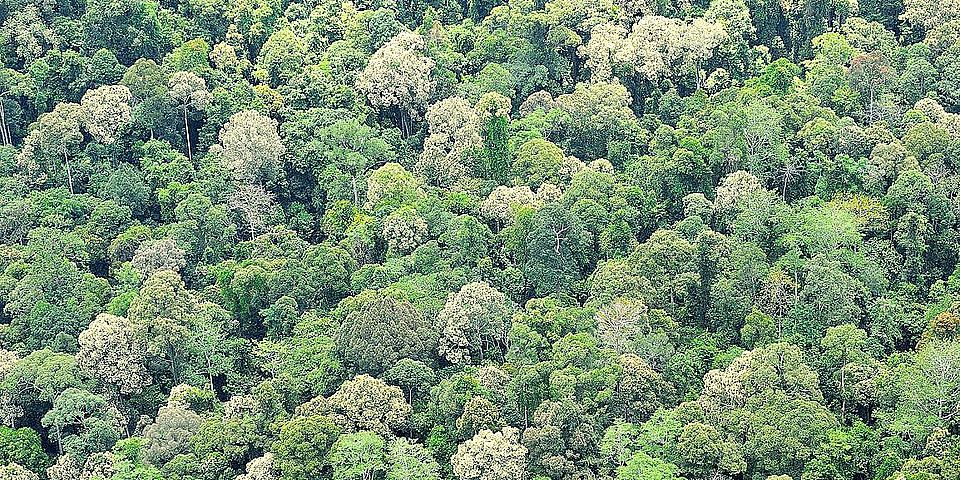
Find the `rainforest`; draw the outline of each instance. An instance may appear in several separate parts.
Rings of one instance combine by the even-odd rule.
[[[960,480],[960,0],[0,0],[0,480]]]

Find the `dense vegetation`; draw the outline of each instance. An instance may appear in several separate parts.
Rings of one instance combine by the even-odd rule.
[[[0,473],[0,480],[786,480],[960,480],[960,3],[952,0],[404,0],[0,0]]]

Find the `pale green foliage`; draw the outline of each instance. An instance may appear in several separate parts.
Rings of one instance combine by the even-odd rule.
[[[418,158],[417,170],[433,184],[445,187],[453,186],[470,172],[470,154],[481,148],[482,142],[480,135],[480,119],[477,113],[466,100],[458,97],[450,97],[434,104],[428,109],[426,117],[430,134],[425,140],[423,150]]]
[[[504,353],[513,307],[502,293],[483,282],[476,282],[465,285],[455,294],[451,294],[438,317],[438,321],[443,327],[439,352],[449,361],[456,364],[482,362],[486,359],[499,357]]]
[[[387,451],[387,460],[388,468],[386,474],[387,480],[440,480],[440,466],[430,453],[418,443],[413,443],[403,438],[398,438],[389,443]]]
[[[122,131],[131,121],[131,108],[132,94],[127,87],[120,85],[111,85],[89,90],[85,93],[80,103],[82,110],[82,116],[85,128],[94,138],[103,143],[108,144],[114,143]]]
[[[418,33],[402,31],[371,56],[367,65],[357,78],[356,83],[357,89],[364,93],[373,106],[384,109],[397,108],[401,113],[403,129],[409,133],[411,120],[419,118],[433,93],[435,85],[430,76],[435,64],[433,60],[423,55],[426,47],[424,40]]]
[[[12,463],[4,466],[0,466],[0,480],[39,480],[39,476],[36,474],[15,463]]]
[[[145,458],[154,464],[162,464],[171,459],[178,454],[188,452],[190,439],[199,429],[202,422],[202,418],[182,403],[172,399],[166,405],[159,408],[156,420],[144,429],[143,435],[147,442],[147,449],[145,453]]]
[[[73,192],[75,188],[73,166],[71,162],[72,151],[78,147],[82,139],[81,125],[82,109],[77,103],[60,103],[50,112],[40,116],[35,126],[24,140],[24,145],[17,159],[20,166],[26,175],[30,176],[32,181],[43,184],[51,177],[56,179],[65,177],[69,188]]]
[[[328,455],[328,461],[332,468],[334,480],[363,480],[376,477],[382,473],[385,468],[384,453],[385,443],[384,439],[375,433],[367,431],[361,431],[354,433],[341,435],[339,439],[333,444]]]
[[[368,375],[360,375],[342,385],[326,402],[326,410],[335,423],[346,431],[355,431],[369,430],[385,437],[393,437],[393,432],[401,430],[406,424],[411,408],[406,402],[401,390]]]
[[[125,394],[137,393],[151,383],[151,378],[145,367],[146,346],[143,337],[136,335],[132,324],[128,319],[108,314],[100,314],[94,320],[78,337],[80,349],[77,355],[78,363],[83,370],[100,381],[117,388],[120,393]]]
[[[232,115],[219,134],[220,144],[222,148],[221,155],[228,169],[236,180],[243,183],[265,185],[275,181],[279,172],[279,163],[285,149],[280,139],[276,121],[254,110],[245,110]]]
[[[527,448],[520,444],[518,440],[519,433],[517,429],[510,427],[506,427],[497,433],[489,430],[481,430],[472,438],[459,445],[456,452],[451,459],[454,472],[461,480],[513,480],[523,478],[525,469]]]

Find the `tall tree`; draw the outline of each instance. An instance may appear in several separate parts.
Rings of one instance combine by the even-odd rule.
[[[180,71],[172,74],[167,81],[168,94],[172,101],[178,106],[182,113],[188,158],[192,163],[192,149],[188,116],[190,109],[204,110],[211,101],[211,97],[204,79],[191,72]]]

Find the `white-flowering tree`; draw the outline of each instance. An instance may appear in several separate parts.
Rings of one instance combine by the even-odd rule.
[[[274,454],[270,451],[261,456],[254,459],[247,463],[246,468],[246,473],[238,476],[233,480],[276,480],[279,478],[274,467]]]
[[[204,79],[191,72],[180,71],[171,75],[168,81],[168,94],[182,112],[187,147],[188,159],[192,160],[192,149],[189,128],[188,114],[190,109],[204,109],[209,104],[211,97]]]
[[[434,91],[435,83],[431,78],[431,73],[435,64],[433,60],[426,56],[426,43],[418,33],[403,30],[371,56],[367,65],[357,78],[356,86],[367,98],[373,106],[384,110],[395,109],[400,119],[401,129],[406,136],[412,133],[412,122],[420,117],[421,113],[428,103]]]
[[[729,222],[737,213],[745,200],[755,193],[764,190],[762,183],[757,177],[750,173],[742,170],[738,170],[725,176],[716,190],[716,198],[714,202],[714,211],[721,223]]]
[[[515,208],[523,206],[529,206],[538,209],[541,203],[534,192],[526,185],[519,186],[497,186],[480,204],[480,211],[484,218],[495,221],[504,226],[512,224],[515,216]]]
[[[40,480],[37,474],[23,467],[16,463],[11,463],[0,467],[0,480]]]
[[[418,159],[417,171],[435,186],[449,187],[468,174],[470,166],[464,161],[470,153],[480,150],[483,146],[483,141],[480,135],[480,117],[471,105],[465,100],[459,97],[452,97],[437,102],[429,108],[426,116],[430,133],[424,143],[424,147]]]
[[[135,394],[151,383],[151,378],[145,366],[145,359],[147,351],[145,341],[135,333],[132,323],[126,318],[102,313],[78,336],[79,350],[77,354],[78,365],[88,374],[106,384],[114,387],[122,394]]]
[[[685,25],[681,37],[681,46],[684,66],[688,68],[692,66],[696,79],[696,85],[698,89],[702,86],[706,78],[703,68],[704,64],[712,58],[718,47],[728,38],[728,34],[722,24],[705,20],[701,18],[695,18]]]
[[[351,380],[343,383],[339,389],[326,402],[326,414],[339,426],[347,431],[354,432],[365,430],[373,431],[385,437],[394,437],[393,431],[398,431],[406,426],[411,409],[400,389],[368,375],[360,375]]]
[[[427,238],[428,231],[426,222],[414,207],[403,206],[384,218],[382,234],[388,245],[389,253],[402,254],[408,253],[417,247]]]
[[[178,272],[186,265],[185,253],[183,249],[179,247],[176,240],[168,238],[143,242],[135,252],[131,261],[131,266],[140,273],[143,279],[147,278],[154,272],[160,270],[172,270]]]
[[[451,295],[438,316],[438,321],[443,327],[439,353],[452,363],[461,364],[482,361],[487,358],[495,358],[503,354],[514,308],[504,294],[484,282],[475,282],[463,286],[456,294]]]
[[[131,92],[126,86],[118,85],[109,85],[86,91],[81,100],[83,125],[93,138],[104,144],[112,144],[117,140],[120,133],[131,121],[131,106],[132,96]]]
[[[586,65],[590,71],[590,80],[596,82],[607,82],[612,79],[614,66],[616,65],[618,53],[623,46],[628,31],[615,23],[601,23],[592,29],[589,41],[578,49],[581,56],[586,57]]]
[[[466,441],[458,446],[457,451],[451,458],[451,463],[454,473],[462,480],[512,480],[521,479],[525,477],[527,448],[519,443],[519,431],[512,427],[505,427],[499,432],[492,432],[488,430],[482,430],[471,439]]]
[[[280,166],[280,159],[285,150],[279,135],[277,121],[255,110],[244,110],[231,116],[219,133],[220,144],[222,147],[221,156],[236,180],[245,184],[256,184],[265,186],[276,180]]]
[[[56,105],[52,111],[41,115],[33,128],[25,139],[17,162],[26,173],[43,183],[49,177],[60,177],[58,163],[62,160],[67,182],[70,192],[74,194],[74,171],[70,154],[79,147],[83,139],[81,128],[82,109],[80,105],[73,103],[61,103]]]
[[[729,37],[722,22],[698,18],[687,21],[654,15],[639,18],[633,25],[632,29],[621,41],[620,32],[612,27],[599,31],[603,34],[592,48],[588,45],[591,61],[599,64],[610,49],[615,51],[612,57],[613,63],[631,68],[634,74],[651,83],[656,83],[663,79],[679,80],[678,74],[695,73],[698,89],[704,79],[703,64],[714,56],[716,49]]]

